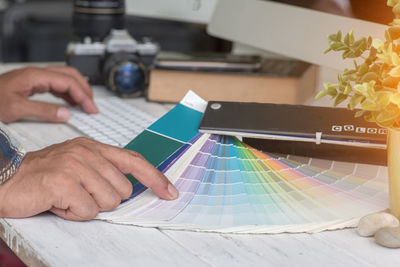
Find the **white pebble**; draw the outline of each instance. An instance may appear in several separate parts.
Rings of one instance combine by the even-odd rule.
[[[378,213],[370,214],[365,216],[360,219],[357,229],[357,233],[361,236],[366,237],[372,236],[380,229],[384,227],[395,227],[399,226],[399,220],[394,216],[388,213],[384,212],[380,212]]]
[[[396,228],[390,227],[385,227],[376,232],[375,237],[375,239],[376,243],[385,247],[392,248],[400,248],[400,227],[394,227]]]

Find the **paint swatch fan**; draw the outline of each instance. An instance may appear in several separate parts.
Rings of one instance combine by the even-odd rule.
[[[122,204],[115,211],[102,213],[96,218],[110,222],[166,229],[239,233],[315,232],[330,229],[336,229],[355,226],[359,218],[367,214],[386,209],[388,204],[387,179],[387,170],[382,166],[348,163],[297,157],[281,157],[259,151],[245,144],[234,137],[198,133],[197,129],[207,103],[190,91],[177,106],[152,125],[126,146],[140,153],[168,177],[180,192],[179,199],[172,201],[161,200],[132,177],[128,177],[134,185],[134,191],[131,199]]]

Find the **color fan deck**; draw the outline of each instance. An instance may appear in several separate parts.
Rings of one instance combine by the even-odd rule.
[[[317,232],[329,229],[337,229],[355,226],[359,218],[367,214],[386,209],[388,205],[387,178],[387,167],[286,156],[280,156],[262,152],[250,147],[234,137],[198,133],[197,128],[200,122],[206,103],[190,92],[180,104],[152,125],[126,146],[127,148],[140,152],[154,165],[167,176],[180,192],[179,199],[172,201],[161,200],[132,177],[128,177],[134,185],[134,192],[131,199],[121,204],[117,210],[99,214],[98,219],[118,223],[167,229],[237,233]]]

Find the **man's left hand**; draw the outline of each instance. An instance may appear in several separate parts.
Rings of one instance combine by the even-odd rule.
[[[52,122],[64,122],[68,120],[70,116],[70,112],[66,107],[44,102],[34,101],[28,98],[34,94],[49,92],[58,97],[62,98],[70,104],[81,106],[83,110],[89,113],[97,113],[98,110],[94,102],[91,88],[83,76],[75,68],[64,66],[57,67],[39,68],[33,67],[29,67],[8,72],[0,75],[0,121],[6,122],[12,122],[27,117],[34,117]]]

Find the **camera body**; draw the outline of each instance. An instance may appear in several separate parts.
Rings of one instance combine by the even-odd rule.
[[[134,97],[142,95],[148,87],[150,70],[154,67],[156,58],[159,48],[157,44],[146,39],[141,42],[137,42],[128,32],[124,27],[124,1],[120,0],[98,0],[86,1],[74,0],[74,16],[73,20],[74,34],[74,40],[69,43],[67,47],[67,64],[76,68],[88,79],[89,83],[96,85],[104,85],[110,90],[122,97]]]
[[[112,29],[108,37],[102,42],[93,42],[88,36],[81,42],[72,42],[68,44],[67,51],[67,63],[76,68],[87,78],[91,84],[101,84],[122,97],[133,97],[142,95],[145,90],[148,86],[150,70],[153,68],[158,50],[158,45],[147,40],[140,43],[133,39],[126,30],[122,30]]]

